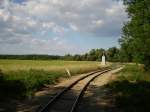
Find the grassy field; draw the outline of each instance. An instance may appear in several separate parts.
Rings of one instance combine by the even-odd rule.
[[[150,72],[148,71],[144,71],[143,67],[140,65],[133,65],[129,64],[131,65],[126,65],[123,70],[120,71],[117,75],[117,79],[114,81],[105,86],[107,87],[111,90],[112,94],[114,97],[115,104],[116,106],[119,111],[124,112],[142,112],[146,111],[149,112],[150,110],[150,101],[149,103],[150,95]]]
[[[1,96],[14,97],[21,97],[32,96],[33,93],[42,87],[46,84],[52,84],[56,82],[59,77],[68,77],[66,70],[67,69],[70,71],[71,75],[92,71],[97,69],[100,68],[100,64],[99,62],[81,61],[43,61],[25,60],[0,60],[0,88],[2,91],[0,94]]]
[[[24,70],[28,70],[32,69],[39,70],[39,69],[52,71],[59,71],[63,70],[67,68],[72,70],[75,69],[73,70],[82,69],[90,69],[97,68],[100,64],[99,62],[85,61],[42,61],[26,60],[0,60],[0,69],[4,71],[9,71]]]

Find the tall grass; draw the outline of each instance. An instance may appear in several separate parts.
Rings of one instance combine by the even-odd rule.
[[[150,81],[150,73],[147,71],[145,71],[143,66],[141,65],[133,64],[135,65],[126,65],[122,71],[120,71],[119,75],[118,73],[118,79],[121,80],[127,80],[132,82],[133,81],[134,82],[142,80],[145,81]]]
[[[65,61],[55,60],[57,61],[53,60],[47,61],[31,60],[0,60],[0,69],[4,71],[9,71],[24,70],[36,69],[39,70],[39,69],[53,71],[61,71],[67,68],[70,69],[74,69],[89,68],[87,69],[97,68],[100,64],[99,62],[85,61]]]
[[[1,94],[2,94],[8,97],[24,97],[28,96],[29,97],[33,95],[33,93],[39,89],[45,85],[43,84],[51,84],[55,82],[58,77],[65,75],[63,74],[57,73],[40,70],[34,70],[32,69],[28,71],[14,71],[8,72],[5,74],[1,72],[1,80],[0,87],[2,91]]]
[[[52,84],[56,82],[59,77],[67,77],[66,69],[68,69],[70,71],[71,75],[92,71],[97,69],[100,68],[100,63],[98,62],[91,62],[81,61],[83,62],[77,61],[42,61],[24,60],[0,60],[0,70],[1,68],[0,77],[0,90],[3,92],[0,92],[1,99],[4,95],[4,97],[13,97],[17,98],[28,97],[32,96],[34,92],[38,90],[46,84]]]

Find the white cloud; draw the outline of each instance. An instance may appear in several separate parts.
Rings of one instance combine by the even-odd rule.
[[[70,24],[70,28],[74,31],[78,31],[78,27],[76,25],[72,24]]]
[[[113,5],[105,10],[106,11],[106,13],[108,16],[115,16],[115,15],[125,16],[125,12],[124,12],[125,6],[122,5],[122,4],[119,3],[118,5],[116,4],[116,5]],[[117,5],[117,6],[116,6]]]
[[[39,29],[43,26],[42,30],[46,30],[43,28],[45,28],[55,32],[54,33],[62,32],[70,26],[72,30],[76,31],[80,30],[80,32],[87,33],[87,32],[93,34],[93,35],[97,35],[96,30],[100,30],[103,32],[105,29],[101,27],[101,29],[97,26],[105,25],[105,28],[109,27],[107,23],[109,23],[112,27],[114,23],[117,24],[121,24],[122,20],[126,18],[123,5],[119,2],[120,3],[109,1],[111,0],[83,0],[79,1],[71,0],[73,1],[67,0],[31,0],[26,2],[22,5],[15,3],[11,3],[7,2],[4,4],[10,8],[6,8],[5,14],[0,11],[0,15],[4,17],[5,22],[11,16],[15,17],[14,18],[14,22],[13,20],[12,24],[16,24],[15,21],[23,21],[21,22],[27,25],[23,27],[32,27],[34,24],[37,30],[36,21],[38,24]],[[120,27],[116,27],[116,30],[121,30],[120,29]],[[105,36],[104,32],[100,35]],[[96,24],[92,24],[93,26],[92,25],[91,27],[91,22]],[[28,21],[27,18],[31,18]],[[108,35],[111,32],[107,32]],[[118,36],[120,32],[118,31]],[[7,10],[9,9],[10,11]],[[119,21],[117,20],[120,19]]]
[[[42,24],[43,28],[53,28],[55,25],[55,23],[51,22],[43,22]]]
[[[96,20],[92,21],[93,24],[99,27],[101,27],[103,25],[103,21],[101,20]]]
[[[6,22],[9,18],[10,17],[10,13],[4,10],[0,10],[0,18],[4,21]]]
[[[3,43],[15,44],[15,43],[23,43],[24,41],[36,46],[35,43],[42,44],[40,43],[46,44],[46,47],[55,49],[66,49],[69,47],[61,47],[57,45],[64,45],[69,43],[63,43],[63,40],[60,41],[58,38],[62,38],[68,33],[75,32],[79,32],[84,35],[88,34],[99,37],[119,37],[120,33],[123,22],[127,18],[124,10],[124,7],[121,2],[119,2],[108,0],[79,0],[81,1],[73,0],[29,0],[25,1],[21,4],[15,2],[15,3],[9,0],[1,0],[0,3],[0,42]],[[45,43],[44,37],[47,37],[49,41]],[[71,48],[70,51],[74,51]],[[33,43],[29,43],[32,42],[33,40]],[[38,48],[41,49],[43,48]]]

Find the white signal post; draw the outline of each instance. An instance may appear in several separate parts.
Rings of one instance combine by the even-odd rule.
[[[106,65],[106,58],[104,54],[105,53],[103,53],[101,65],[104,66]]]

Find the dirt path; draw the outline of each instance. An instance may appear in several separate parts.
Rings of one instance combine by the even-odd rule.
[[[81,102],[78,107],[77,112],[116,112],[114,102],[112,97],[108,89],[107,89],[103,86],[108,83],[108,82],[113,80],[116,76],[115,77],[115,73],[119,72],[122,68],[119,68],[104,74],[95,79],[90,85],[87,89],[87,90],[84,95]]]
[[[86,108],[87,109],[86,112],[102,112],[100,111],[96,111],[100,108],[108,108],[107,104],[111,102],[108,101],[103,99],[103,102],[102,99],[104,95],[106,95],[107,92],[104,88],[103,90],[103,85],[104,85],[109,81],[113,79],[113,74],[119,71],[122,68],[120,68],[104,74],[100,76],[93,81],[87,89],[87,91],[85,93],[83,100],[80,105],[79,108],[80,112],[85,112],[85,107],[85,106],[87,107],[88,106],[90,108]],[[35,95],[34,99],[25,101],[18,105],[17,110],[19,112],[33,112],[40,108],[40,107],[44,105],[41,104],[46,104],[46,102],[47,102],[57,93],[70,84],[74,81],[83,76],[87,74],[80,74],[82,75],[73,76],[70,78],[66,79],[62,79],[61,78],[60,83],[56,84],[58,85],[53,85],[49,86],[49,85],[42,90],[38,92],[35,93]],[[86,102],[88,103],[85,103]]]
[[[86,73],[84,74],[76,75],[69,78],[70,77],[66,78],[63,78],[59,79],[58,83],[54,85],[48,85],[40,91],[36,92],[34,96],[36,96],[31,100],[27,100],[22,102],[18,104],[16,108],[17,108],[17,112],[34,112],[36,111],[45,104],[55,95],[70,84],[81,77],[85,76],[86,75],[88,74]],[[91,73],[93,72],[88,72]]]

